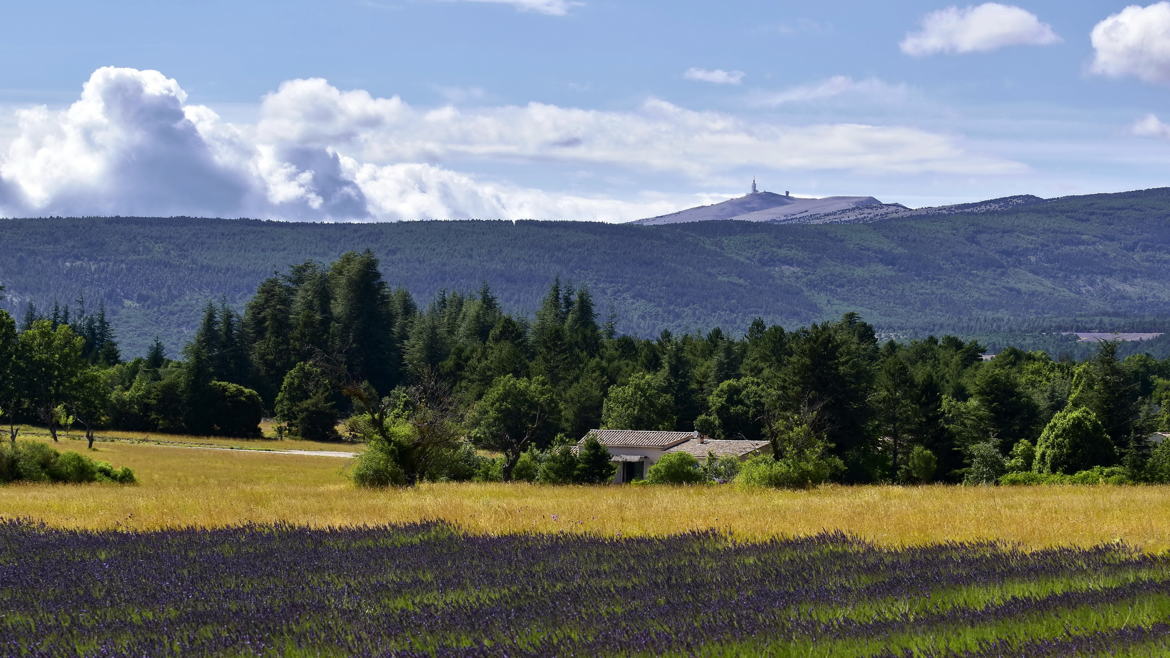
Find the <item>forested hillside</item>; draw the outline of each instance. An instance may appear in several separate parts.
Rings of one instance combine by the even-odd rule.
[[[207,306],[194,337],[177,361],[156,342],[147,357],[124,361],[102,315],[34,318],[25,328],[0,311],[0,420],[15,444],[23,423],[42,423],[56,440],[59,427],[81,426],[92,444],[99,429],[259,438],[262,418],[276,417],[278,435],[325,441],[344,438],[369,444],[352,473],[362,486],[411,485],[421,481],[518,479],[557,483],[604,483],[614,475],[609,453],[596,439],[574,452],[570,446],[593,429],[695,431],[722,441],[767,441],[773,452],[744,464],[700,455],[663,456],[645,475],[652,484],[730,480],[761,486],[805,487],[831,480],[846,482],[1093,483],[1170,482],[1170,443],[1154,431],[1170,431],[1170,362],[1141,355],[1119,358],[1115,343],[1101,343],[1092,359],[1079,363],[1009,348],[987,362],[981,344],[949,336],[902,342],[880,341],[873,327],[854,314],[791,331],[756,320],[741,338],[718,331],[646,339],[622,335],[598,321],[590,291],[552,283],[531,320],[504,313],[487,285],[474,295],[440,294],[426,304],[403,291],[391,291],[371,253],[350,252],[328,265],[305,263],[263,280],[241,314],[225,306]]]
[[[755,317],[792,327],[857,312],[884,332],[950,332],[977,337],[996,333],[1110,328],[1161,331],[1170,315],[1170,190],[1161,190],[1058,199],[999,213],[906,218],[861,225],[770,225],[736,222],[712,222],[655,227],[549,222],[439,222],[383,224],[319,224],[200,219],[51,218],[0,221],[0,284],[6,288],[4,306],[20,318],[31,301],[42,312],[83,299],[89,310],[104,305],[126,355],[143,354],[156,334],[173,350],[191,337],[207,300],[223,300],[239,309],[263,278],[303,260],[331,261],[347,250],[373,250],[388,282],[426,300],[442,289],[470,292],[489,281],[504,310],[531,315],[552,278],[590,288],[601,317],[618,317],[618,330],[644,336],[722,327],[738,335]]]

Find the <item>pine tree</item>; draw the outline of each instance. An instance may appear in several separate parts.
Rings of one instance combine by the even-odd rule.
[[[673,430],[688,431],[694,429],[694,424],[701,412],[697,388],[694,382],[693,367],[684,353],[683,347],[666,332],[659,340],[660,349],[663,354],[659,375],[664,389],[669,396],[672,403],[671,413],[675,420]]]
[[[214,404],[214,397],[211,385],[214,378],[211,360],[203,344],[194,341],[187,349],[187,360],[182,372],[181,391],[184,427],[189,433],[204,434],[210,433],[213,426],[212,416]]]
[[[157,371],[163,367],[167,362],[167,357],[165,347],[156,335],[148,351],[144,364],[146,368]]]
[[[414,381],[426,381],[438,377],[440,366],[447,358],[450,352],[450,346],[436,319],[431,314],[419,318],[415,321],[409,337],[404,347],[404,359],[409,372]]]
[[[567,377],[571,366],[571,360],[565,334],[565,323],[566,315],[560,282],[558,278],[550,289],[537,313],[532,332],[532,339],[534,354],[533,372],[549,381],[554,387],[562,385]]]
[[[214,375],[217,380],[243,386],[251,384],[253,377],[247,342],[240,316],[233,310],[227,306],[226,302],[221,302],[219,311],[220,317],[220,350],[216,357]]]
[[[576,476],[576,481],[585,484],[599,484],[609,482],[613,477],[617,469],[616,465],[611,460],[611,453],[591,434],[583,443],[579,449]]]
[[[568,349],[575,354],[579,362],[584,362],[595,357],[599,353],[601,344],[601,334],[598,326],[591,296],[587,289],[581,288],[577,293],[572,306],[566,317],[565,326],[565,332]]]
[[[330,336],[333,322],[331,293],[327,276],[316,264],[308,263],[293,270],[297,276],[289,278],[295,290],[291,305],[291,314],[290,347],[296,359],[303,360],[314,358],[328,353],[330,348]]]
[[[262,282],[246,308],[244,319],[244,332],[250,344],[248,351],[254,370],[254,380],[258,391],[269,404],[273,402],[284,376],[296,362],[295,347],[290,340],[292,332],[292,289],[282,278],[272,277]]]
[[[917,410],[913,397],[916,387],[911,371],[895,349],[880,362],[871,403],[875,412],[875,420],[880,438],[885,445],[890,461],[891,473],[897,475],[903,464],[903,457],[909,454],[912,445],[921,439],[915,433],[915,417]]]
[[[332,265],[329,273],[333,304],[332,353],[341,359],[349,377],[355,381],[367,381],[378,391],[385,394],[399,382],[400,354],[389,290],[378,269],[378,261],[368,249],[364,253],[348,252]]]

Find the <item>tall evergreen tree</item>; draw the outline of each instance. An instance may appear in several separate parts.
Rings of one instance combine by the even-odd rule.
[[[162,368],[168,361],[165,347],[157,336],[155,337],[151,345],[145,358],[145,367],[156,371]]]
[[[294,290],[291,306],[291,328],[290,333],[292,350],[297,360],[307,360],[328,354],[330,349],[330,339],[333,321],[331,292],[327,275],[315,263],[308,263],[294,270],[295,277],[290,277]]]
[[[852,481],[866,481],[873,478],[872,445],[868,438],[869,408],[867,403],[869,391],[868,377],[861,374],[865,364],[857,355],[864,350],[855,345],[856,335],[852,326],[847,333],[832,324],[815,324],[794,334],[789,357],[782,374],[781,411],[793,416],[810,418],[811,432],[826,438],[847,467],[846,477]]]
[[[9,426],[9,440],[15,441],[17,434],[17,419],[25,389],[23,366],[19,363],[20,345],[15,322],[5,311],[0,310],[0,421]]]
[[[891,473],[896,475],[903,464],[903,458],[908,455],[913,445],[922,441],[916,434],[916,415],[918,411],[914,397],[917,387],[910,370],[895,348],[889,351],[880,363],[871,400],[874,410],[874,418],[879,439],[890,461]]]
[[[364,253],[349,252],[343,255],[331,267],[329,276],[331,285],[334,323],[331,337],[334,355],[340,358],[350,377],[355,381],[367,381],[379,392],[386,393],[399,382],[400,354],[389,290],[378,269],[378,261],[368,249]]]
[[[532,330],[532,339],[534,354],[533,372],[547,380],[555,387],[563,384],[567,377],[572,364],[565,332],[565,323],[566,315],[562,288],[558,278],[550,289],[537,313]]]
[[[582,288],[577,291],[573,304],[566,317],[565,326],[566,340],[570,351],[575,354],[579,362],[584,362],[598,355],[601,345],[601,333],[596,321],[596,316],[591,295],[587,289]]]
[[[249,344],[249,357],[254,370],[255,387],[267,404],[272,405],[285,375],[295,364],[298,356],[290,338],[292,334],[292,305],[293,289],[280,277],[272,277],[262,282],[246,308],[243,325]]]

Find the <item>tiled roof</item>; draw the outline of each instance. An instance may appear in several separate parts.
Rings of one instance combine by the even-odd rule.
[[[693,439],[697,439],[699,435],[695,432],[648,431],[606,429],[604,430],[592,430],[582,439],[580,444],[591,435],[596,437],[600,443],[608,448],[658,448],[667,449]]]
[[[686,452],[700,459],[706,458],[709,454],[713,454],[717,457],[731,456],[736,457],[742,457],[758,451],[767,452],[764,448],[770,447],[770,443],[766,441],[734,440],[721,440],[709,439],[702,441],[695,439],[670,448],[667,452]]]

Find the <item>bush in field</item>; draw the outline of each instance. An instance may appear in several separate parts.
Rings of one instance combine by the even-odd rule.
[[[368,488],[380,488],[394,486],[404,486],[408,484],[407,476],[397,461],[393,447],[383,442],[372,442],[367,449],[356,458],[352,473],[353,480],[358,486]]]
[[[611,460],[612,456],[606,447],[599,442],[594,436],[589,436],[581,446],[577,456],[578,460],[575,481],[584,484],[601,484],[611,481],[618,467]]]
[[[787,458],[777,460],[769,456],[759,456],[749,460],[743,464],[734,482],[742,486],[753,487],[767,487],[793,489],[806,489],[828,481],[840,466],[840,461],[832,458],[801,459]]]
[[[727,483],[733,481],[741,470],[742,464],[738,458],[729,456],[721,457],[716,457],[710,453],[703,464],[703,469],[706,479],[714,483]]]
[[[964,484],[995,484],[1005,472],[1005,461],[995,441],[985,441],[969,446],[968,451],[969,466],[967,469],[963,480]]]
[[[57,482],[74,483],[92,482],[96,479],[97,471],[96,464],[91,460],[75,452],[67,452],[58,456],[49,466],[48,472],[50,479]]]
[[[736,481],[746,486],[767,486],[787,488],[806,488],[826,482],[845,470],[844,463],[832,453],[832,445],[827,441],[823,432],[814,429],[812,419],[804,415],[796,415],[781,420],[773,426],[771,439],[774,453],[772,457],[757,457],[744,464]]]
[[[536,482],[539,476],[542,465],[542,454],[532,450],[522,453],[513,468],[513,480],[527,482]],[[502,461],[500,467],[499,479],[502,480]]]
[[[95,461],[83,455],[72,452],[60,453],[45,444],[27,442],[12,444],[0,444],[0,484],[19,481],[36,482],[75,483],[110,482],[128,484],[135,482],[135,476],[129,468],[116,468],[107,463]]]
[[[572,451],[571,446],[563,445],[550,451],[540,466],[537,478],[538,482],[549,484],[571,484],[576,482],[576,478],[578,466],[578,458]]]
[[[462,482],[474,480],[486,461],[491,461],[477,453],[473,446],[468,443],[463,443],[456,449],[442,454],[435,462],[426,478],[435,481]]]
[[[1149,480],[1158,483],[1170,483],[1170,441],[1162,441],[1152,449],[1146,468],[1146,473]]]
[[[489,458],[484,457],[474,477],[474,481],[479,482],[499,482],[503,481],[503,471],[504,459],[501,457]],[[535,471],[533,471],[533,481],[535,478]]]
[[[1104,427],[1094,412],[1086,408],[1066,409],[1056,414],[1042,432],[1036,447],[1033,470],[1040,473],[1073,473],[1089,469],[1095,466],[1112,464],[1116,457],[1114,447]]]
[[[907,459],[907,463],[903,466],[901,476],[903,481],[923,484],[933,481],[938,467],[938,459],[931,451],[923,446],[919,445],[913,448]]]
[[[362,486],[414,485],[423,480],[446,480],[452,478],[448,468],[459,455],[457,470],[464,473],[479,468],[478,462],[467,453],[458,421],[450,400],[440,391],[416,387],[398,390],[390,397],[381,397],[369,383],[347,388],[346,392],[360,411],[347,421],[348,432],[354,438],[369,444],[369,459],[354,472],[355,482]]]
[[[1099,466],[1070,475],[1058,473],[1010,472],[1002,476],[999,480],[1000,485],[1097,485],[1104,484],[1121,485],[1133,483],[1126,469],[1118,466],[1106,467]]]
[[[211,406],[208,412],[213,424],[213,431],[218,435],[245,438],[258,438],[262,436],[260,425],[263,415],[263,403],[258,393],[251,389],[228,382],[214,381],[210,383],[209,402]]]
[[[1025,439],[1017,442],[1013,447],[1005,464],[1006,469],[1009,473],[1014,472],[1023,472],[1032,471],[1035,459],[1035,448],[1031,442]]]
[[[337,440],[339,436],[336,428],[339,416],[334,400],[334,385],[320,368],[311,363],[303,362],[297,364],[285,377],[275,403],[275,417],[289,425],[294,435],[307,440],[330,441]]]
[[[682,452],[677,452],[666,454],[648,469],[647,482],[653,484],[697,484],[705,481],[706,477],[698,461],[692,455]]]

